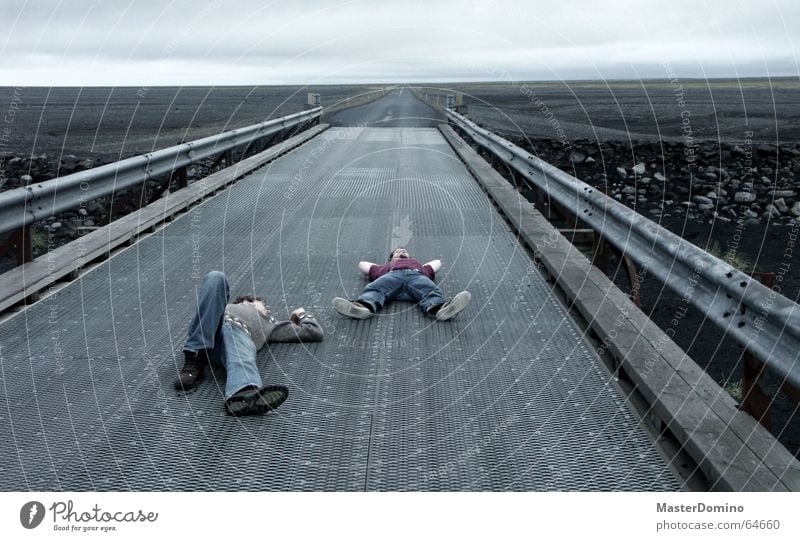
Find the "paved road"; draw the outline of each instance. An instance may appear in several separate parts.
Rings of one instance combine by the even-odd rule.
[[[340,111],[323,120],[334,126],[396,127],[434,127],[447,119],[440,112],[421,101],[406,87],[400,87],[389,94],[368,104]]]

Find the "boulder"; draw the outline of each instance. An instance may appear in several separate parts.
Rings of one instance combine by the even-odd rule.
[[[695,195],[692,200],[700,205],[708,205],[713,206],[713,200],[708,197],[699,195]]]
[[[586,155],[582,153],[575,150],[572,150],[569,155],[568,160],[576,164],[578,164],[583,163],[586,159]]]
[[[633,168],[633,173],[637,175],[641,175],[645,173],[646,169],[646,167],[644,163],[637,163]]]
[[[734,196],[734,200],[738,203],[750,203],[756,201],[757,197],[756,195],[750,192],[736,192]]]

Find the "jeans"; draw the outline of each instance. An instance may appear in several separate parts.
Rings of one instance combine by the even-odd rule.
[[[375,312],[379,311],[387,302],[394,300],[401,300],[418,302],[421,309],[427,314],[431,308],[441,305],[446,302],[441,290],[432,280],[417,270],[402,269],[391,271],[368,284],[356,300],[371,305]]]
[[[196,311],[189,327],[188,338],[182,350],[196,353],[203,349],[207,350],[213,363],[224,366],[227,376],[224,395],[226,399],[245,387],[252,385],[261,388],[262,382],[256,363],[256,348],[248,333],[239,327],[223,321],[226,306],[230,297],[230,289],[228,281],[224,273],[217,271],[211,271],[205,277],[196,294]]]

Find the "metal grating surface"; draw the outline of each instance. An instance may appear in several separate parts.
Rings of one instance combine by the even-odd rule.
[[[333,129],[218,195],[48,298],[0,325],[0,451],[2,490],[673,490],[680,485],[609,382],[609,377],[502,220],[435,129],[379,128],[362,130]],[[274,415],[236,420],[225,415],[220,394],[224,376],[220,372],[191,396],[176,397],[172,385],[193,304],[193,290],[202,275],[213,268],[229,273],[235,295],[254,290],[266,296],[278,318],[300,305],[317,314],[326,332],[325,342],[310,345],[278,344],[262,350],[258,360],[266,382],[288,384],[291,398]],[[358,322],[338,317],[329,306],[333,295],[353,296],[365,283],[355,268],[359,259],[383,260],[394,239],[423,259],[440,258],[446,263],[437,280],[449,295],[469,288],[474,302],[453,322],[435,323],[406,302],[391,305],[380,317]]]

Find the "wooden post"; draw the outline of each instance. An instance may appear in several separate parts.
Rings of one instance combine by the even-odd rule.
[[[176,170],[173,174],[176,177],[178,189],[184,188],[188,186],[188,166],[182,166]]]
[[[765,365],[753,356],[749,350],[745,350],[744,356],[742,386],[742,409],[756,419],[769,431],[771,427],[771,409],[772,399],[763,393],[759,381],[765,369]],[[752,272],[751,276],[759,280],[762,284],[771,289],[774,285],[774,273]]]
[[[771,427],[771,399],[763,393],[759,384],[760,377],[764,371],[765,366],[753,356],[750,351],[745,350],[744,357],[742,388],[742,409],[753,417],[769,431]]]

